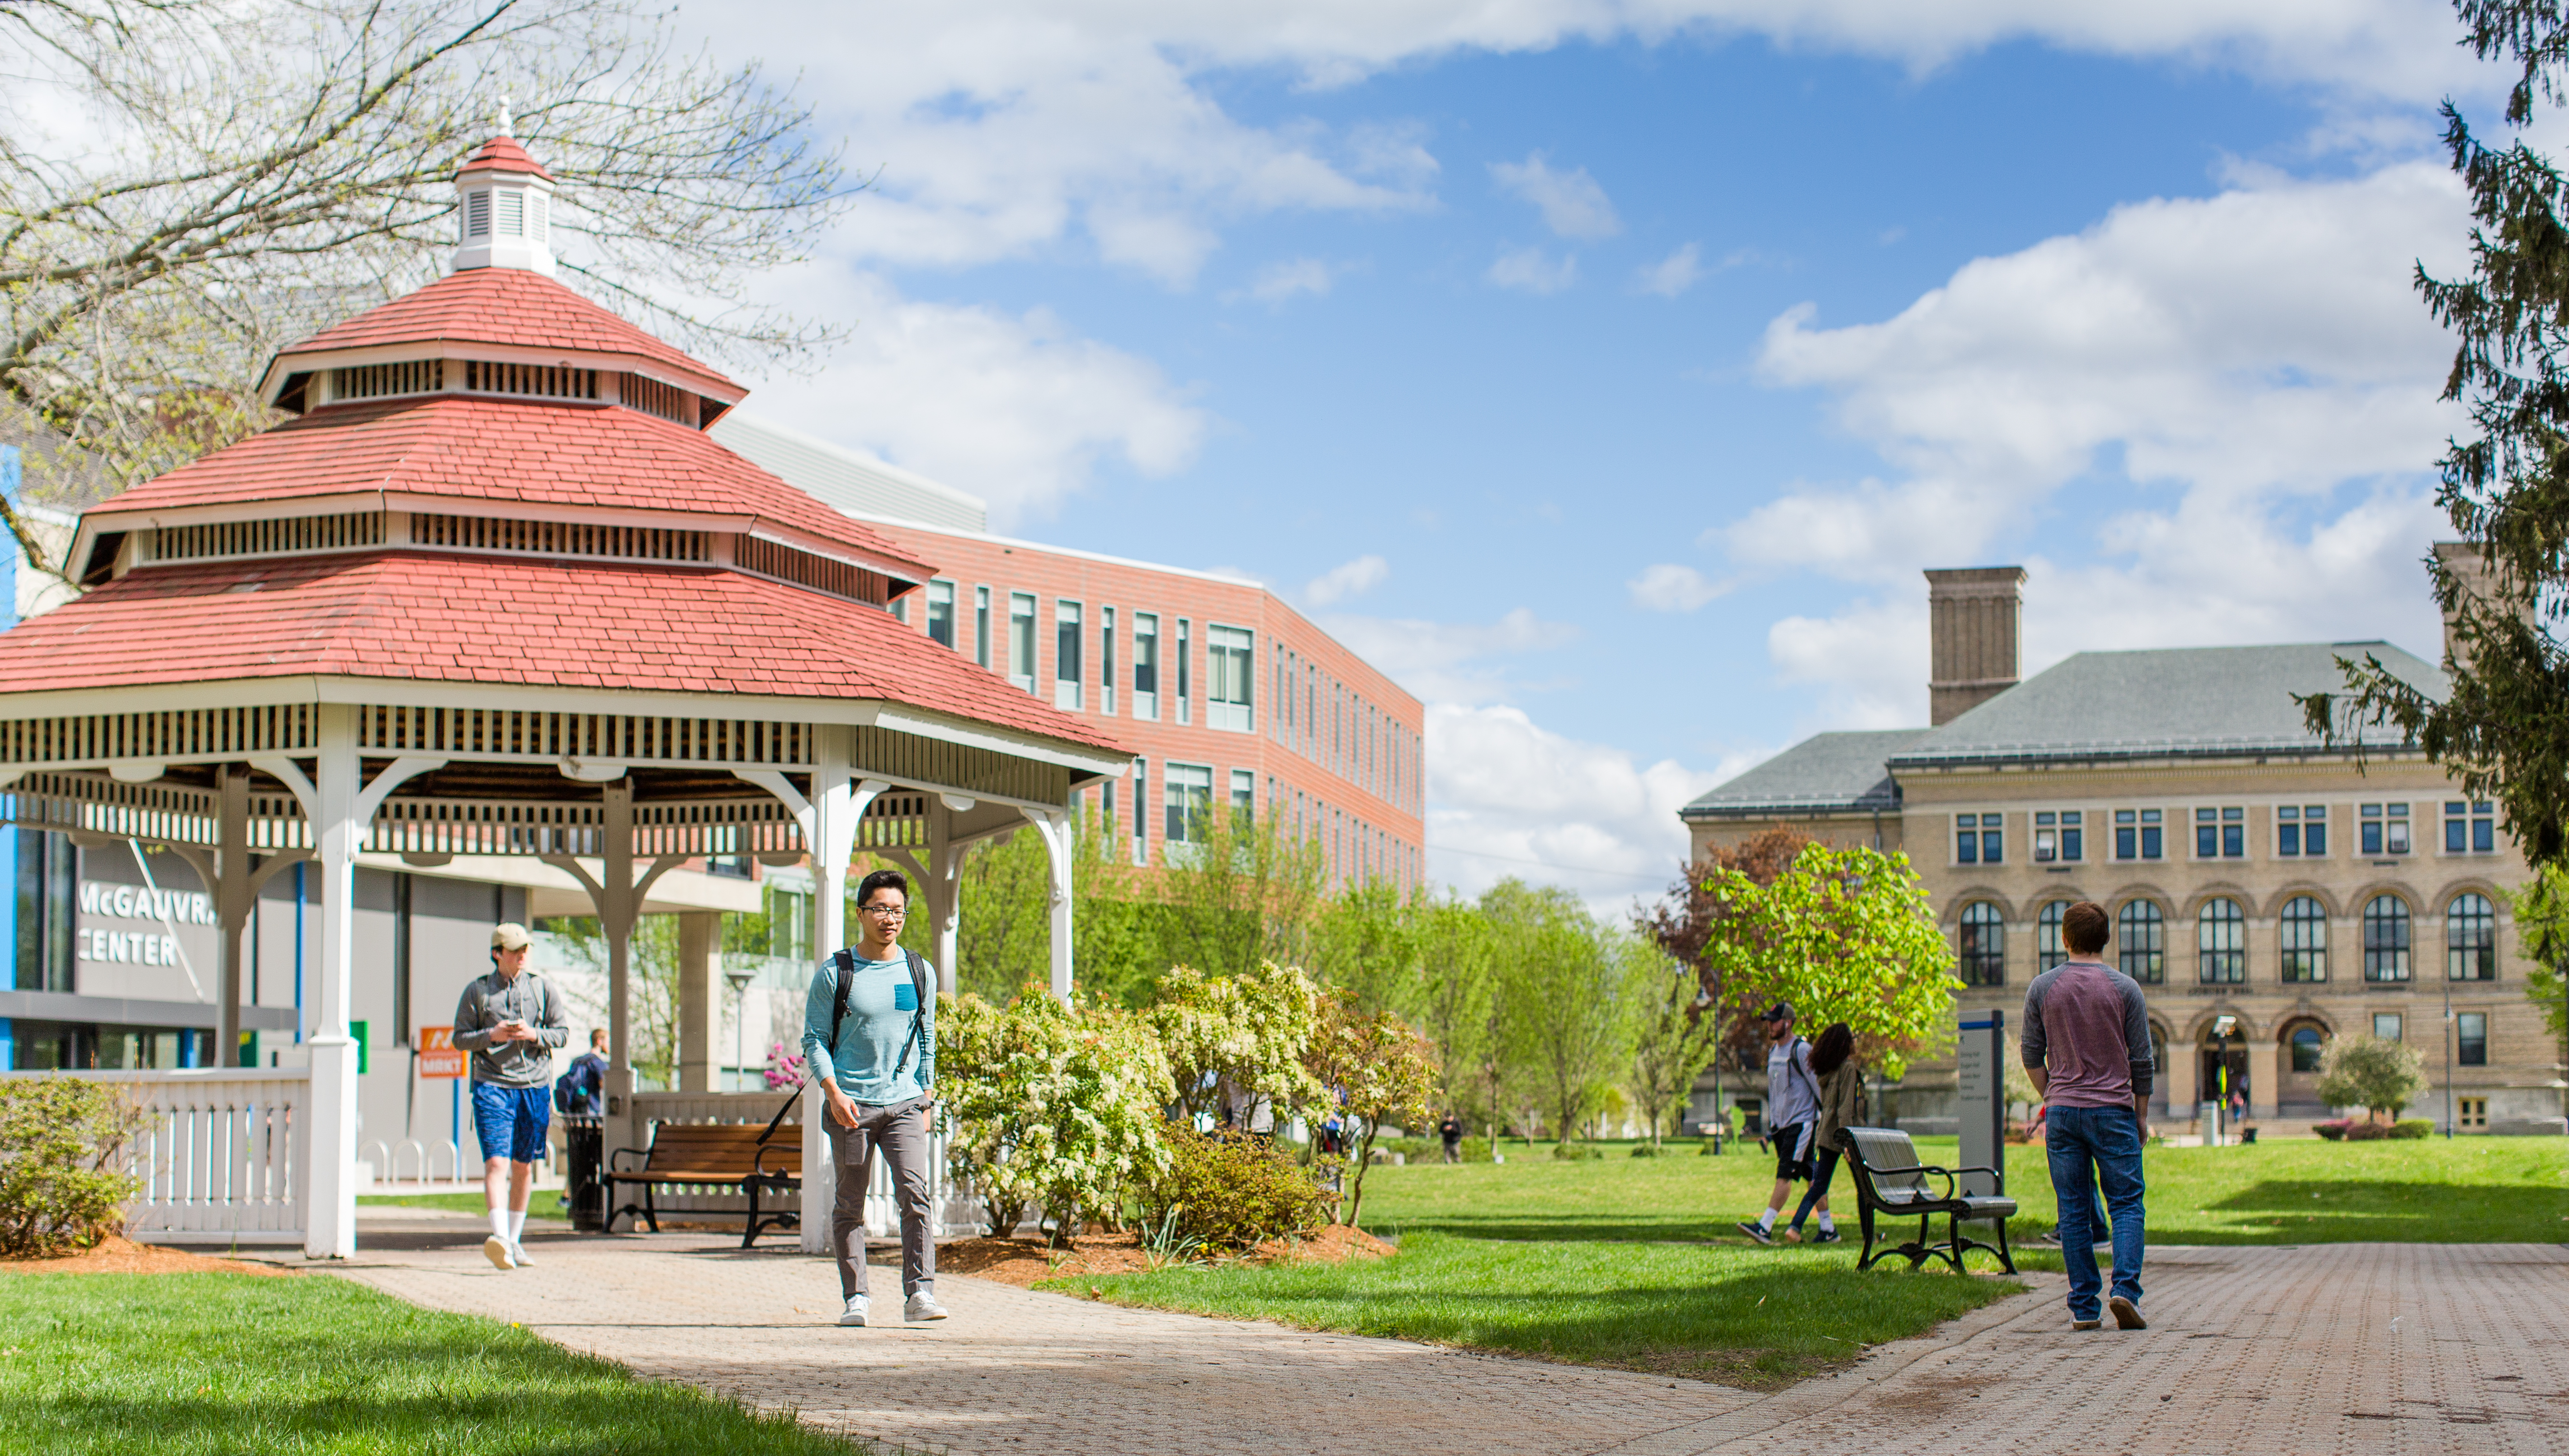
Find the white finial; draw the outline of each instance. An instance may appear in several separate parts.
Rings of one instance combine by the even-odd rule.
[[[496,105],[494,115],[495,134],[499,136],[513,137],[513,120],[510,97],[504,95]]]

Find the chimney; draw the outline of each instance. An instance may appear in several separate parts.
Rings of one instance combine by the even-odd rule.
[[[2019,630],[2024,569],[2015,566],[1929,570],[1931,618],[1931,724],[1941,726],[2018,683],[2020,677]]]
[[[2436,559],[2450,573],[2458,577],[2468,595],[2485,602],[2493,598],[2491,568],[2478,544],[2466,542],[2438,542],[2432,547]],[[2443,613],[2443,642],[2444,662],[2448,669],[2468,666],[2468,649],[2457,640],[2454,613],[2448,610]]]

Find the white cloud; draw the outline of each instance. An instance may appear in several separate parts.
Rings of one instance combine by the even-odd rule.
[[[1334,270],[1323,259],[1304,257],[1270,264],[1259,271],[1247,292],[1247,296],[1271,306],[1279,306],[1299,295],[1325,296],[1334,283]]]
[[[1426,711],[1429,864],[1432,877],[1473,895],[1508,877],[1572,887],[1601,913],[1624,914],[1634,899],[1654,900],[1677,875],[1688,841],[1676,810],[1754,760],[1750,754],[1706,772],[1688,769],[1669,759],[1644,766],[1623,750],[1571,739],[1542,728],[1516,707],[1431,702]]]
[[[1503,700],[1520,687],[1508,658],[1565,647],[1580,635],[1576,626],[1540,620],[1530,608],[1518,607],[1492,623],[1450,623],[1337,614],[1318,619],[1321,626],[1356,653],[1424,701],[1477,704]]]
[[[2436,398],[2451,347],[2408,290],[2411,262],[2456,269],[2465,220],[2457,186],[2441,167],[2403,163],[2350,181],[2308,182],[2257,175],[2215,197],[2121,206],[2090,230],[1971,264],[1890,321],[1824,330],[1798,309],[1771,324],[1761,365],[1771,382],[1830,389],[1844,425],[1904,473],[1842,487],[1805,485],[1714,533],[1741,560],[1826,571],[1876,588],[1834,616],[1786,618],[1771,629],[1768,650],[1783,680],[1823,684],[1822,724],[1866,727],[1924,720],[1926,662],[1923,567],[1980,564],[2021,552],[2039,525],[2067,524],[2095,552],[2060,564],[2028,559],[2027,670],[2080,649],[2387,636],[2429,653],[2438,643],[2417,560],[2439,528],[2424,474],[2462,420]]]
[[[1316,606],[1326,606],[1366,592],[1386,578],[1390,572],[1387,560],[1378,554],[1366,554],[1343,563],[1306,583],[1303,594],[1306,600]]]
[[[1686,292],[1703,275],[1698,244],[1688,241],[1659,262],[1643,267],[1637,272],[1637,285],[1641,291],[1671,298]]]
[[[761,386],[751,396],[753,409],[813,434],[861,448],[986,499],[997,529],[1047,515],[1082,488],[1100,462],[1113,458],[1146,475],[1167,475],[1190,465],[1211,423],[1204,411],[1148,361],[1079,335],[1046,309],[1017,312],[910,300],[880,278],[860,274],[835,280],[819,268],[768,279],[768,286],[800,307],[858,321],[850,340],[835,351],[825,376],[781,378]]]
[[[1576,255],[1565,255],[1556,261],[1541,247],[1530,247],[1503,250],[1486,272],[1485,278],[1496,286],[1548,296],[1569,286],[1577,279]]]
[[[1622,223],[1609,197],[1584,167],[1565,173],[1553,171],[1542,152],[1535,152],[1522,164],[1491,164],[1489,171],[1502,189],[1538,207],[1548,227],[1558,236],[1588,239],[1611,237],[1622,231]]]
[[[1670,563],[1658,563],[1648,566],[1641,575],[1627,583],[1633,601],[1642,607],[1662,612],[1693,611],[1730,590],[1733,582],[1710,580],[1692,567]]]

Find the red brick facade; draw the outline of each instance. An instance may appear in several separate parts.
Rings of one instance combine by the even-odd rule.
[[[1137,775],[1088,791],[1089,807],[1112,814],[1138,853],[1157,863],[1173,828],[1187,833],[1189,806],[1236,806],[1244,793],[1256,813],[1317,840],[1335,880],[1388,879],[1407,889],[1424,880],[1422,704],[1262,586],[1196,572],[958,531],[879,520],[868,523],[906,552],[933,564],[931,585],[903,598],[901,612],[913,630],[949,637],[954,650],[1045,701],[1094,721],[1137,754]],[[1075,642],[1076,672],[1064,673],[1062,643]],[[1145,669],[1156,641],[1156,673]]]

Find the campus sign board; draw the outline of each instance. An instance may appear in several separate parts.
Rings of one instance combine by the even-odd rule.
[[[465,1075],[467,1067],[467,1053],[453,1045],[453,1026],[443,1026],[419,1028],[418,1073],[422,1078],[459,1078]]]
[[[1958,1068],[1959,1076],[1959,1168],[1997,1168],[1999,1174],[1976,1173],[1963,1175],[1959,1192],[1969,1196],[2003,1195],[2006,1115],[2004,1011],[1992,1009],[1959,1022]]]

